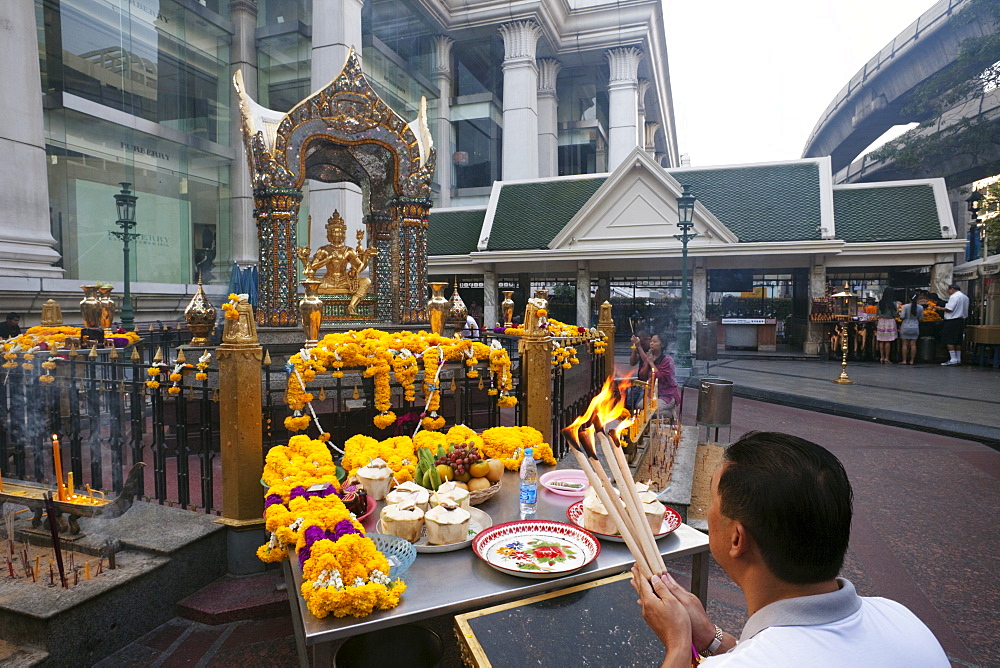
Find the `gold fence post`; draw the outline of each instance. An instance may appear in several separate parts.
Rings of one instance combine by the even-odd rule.
[[[526,331],[522,340],[521,361],[525,369],[526,390],[523,394],[526,403],[524,407],[525,424],[538,430],[543,436],[544,442],[552,444],[552,348],[552,338],[547,330],[537,327],[536,305],[529,303],[525,314]]]
[[[600,307],[599,319],[597,329],[607,337],[607,344],[605,352],[605,366],[606,376],[613,378],[615,373],[615,326],[612,317],[612,306],[609,301],[605,301]]]
[[[263,489],[260,483],[263,463],[262,410],[262,385],[261,372],[263,352],[257,336],[250,304],[242,303],[236,306],[240,316],[237,320],[226,319],[222,345],[216,350],[219,372],[219,412],[223,486],[222,516],[218,521],[231,529],[227,540],[229,569],[232,574],[244,574],[262,571],[264,565],[256,558],[255,550],[263,541]]]

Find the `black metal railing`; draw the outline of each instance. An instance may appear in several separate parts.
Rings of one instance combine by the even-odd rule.
[[[140,461],[146,464],[137,489],[141,499],[216,513],[222,483],[217,474],[219,435],[216,368],[208,366],[205,380],[196,380],[196,371],[189,368],[176,383],[169,380],[169,368],[156,377],[159,387],[147,388],[148,370],[158,350],[167,364],[174,362],[177,348],[184,339],[183,334],[165,332],[126,349],[66,350],[53,354],[38,351],[27,360],[23,352],[16,355],[16,366],[3,368],[0,389],[0,466],[5,476],[54,484],[51,435],[59,436],[64,452],[64,464],[78,490],[88,486],[110,493],[121,492],[128,469]],[[200,355],[200,349],[185,351],[189,358]],[[42,368],[45,362],[55,362],[55,369]]]
[[[557,365],[552,368],[553,397],[552,426],[553,450],[557,460],[569,453],[569,447],[562,435],[561,431],[585,411],[590,402],[599,391],[606,379],[606,359],[603,353],[595,353],[592,346],[586,343],[577,343],[579,364],[567,369]],[[585,348],[587,353],[580,353]]]

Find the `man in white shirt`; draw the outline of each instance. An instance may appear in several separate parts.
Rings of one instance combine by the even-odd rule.
[[[668,649],[662,668],[689,668],[695,651],[706,657],[701,666],[719,668],[794,666],[822,667],[873,665],[944,668],[950,665],[942,648],[928,628],[904,606],[884,598],[859,597],[850,582],[838,577],[849,542],[853,494],[844,468],[832,453],[809,441],[781,433],[750,432],[727,449],[723,464],[713,477],[708,518],[710,547],[713,557],[743,591],[750,616],[738,640],[712,624],[698,598],[676,583],[668,574],[647,580],[633,567],[633,585],[640,597],[643,617]]]
[[[963,293],[958,285],[953,284],[948,287],[949,299],[944,307],[945,313],[941,336],[941,340],[948,348],[950,359],[941,366],[961,365],[961,347],[965,325],[965,320],[968,316],[969,298]]]

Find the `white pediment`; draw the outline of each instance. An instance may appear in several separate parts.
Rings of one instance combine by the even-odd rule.
[[[677,198],[681,195],[682,188],[675,178],[666,172],[645,153],[637,148],[610,176],[551,243],[549,248],[570,250],[601,249],[627,250],[631,248],[647,250],[653,248],[674,249],[682,245],[673,236],[679,234]],[[738,243],[737,237],[705,207],[696,202],[693,223],[697,238],[690,242],[690,246],[701,246]]]

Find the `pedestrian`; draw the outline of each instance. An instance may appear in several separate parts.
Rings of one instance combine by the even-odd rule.
[[[944,320],[941,335],[941,340],[947,347],[950,359],[940,365],[944,366],[961,365],[961,347],[965,325],[965,320],[968,316],[969,298],[963,293],[958,285],[953,284],[948,287],[949,297],[944,307]]]
[[[881,597],[860,597],[850,581],[839,577],[850,538],[853,492],[842,463],[829,451],[804,439],[781,433],[749,432],[725,451],[723,464],[713,475],[708,520],[710,550],[715,560],[743,592],[749,616],[738,640],[712,623],[698,598],[676,583],[669,573],[646,580],[635,566],[632,577],[644,618],[667,649],[663,667],[691,667],[693,650],[706,657],[701,668],[738,668],[764,666],[796,666],[825,667],[867,665],[880,662],[895,666],[942,668],[950,665],[940,644],[926,625],[903,605]]]
[[[890,363],[890,356],[892,344],[897,338],[897,327],[896,318],[898,311],[898,305],[894,300],[893,289],[886,288],[878,305],[876,335],[880,356],[880,363],[885,364]]]
[[[21,314],[16,312],[9,312],[6,316],[6,321],[0,324],[0,339],[4,339],[19,336],[21,332],[19,324],[21,318]]]
[[[480,328],[475,318],[471,313],[467,313],[466,319],[462,329],[462,337],[467,339],[478,340],[480,337]]]
[[[902,307],[901,322],[899,330],[899,336],[902,342],[902,364],[914,365],[916,355],[916,342],[919,337],[919,323],[923,318],[923,307],[918,304],[919,294],[914,292],[909,303]]]
[[[639,370],[639,378],[651,382],[655,378],[657,385],[657,405],[656,418],[661,419],[666,418],[672,422],[676,422],[676,412],[681,400],[680,392],[676,380],[673,359],[664,351],[667,339],[663,333],[651,335],[648,350],[643,350],[638,342],[638,337],[633,337],[632,341],[642,361]]]
[[[637,376],[638,380],[649,382],[649,370],[642,362],[639,351],[649,352],[651,338],[647,330],[640,329],[633,334],[629,363],[630,367],[638,365],[639,367]],[[633,386],[628,389],[626,396],[626,408],[630,411],[634,411],[642,405],[643,401],[644,389],[640,386]]]

